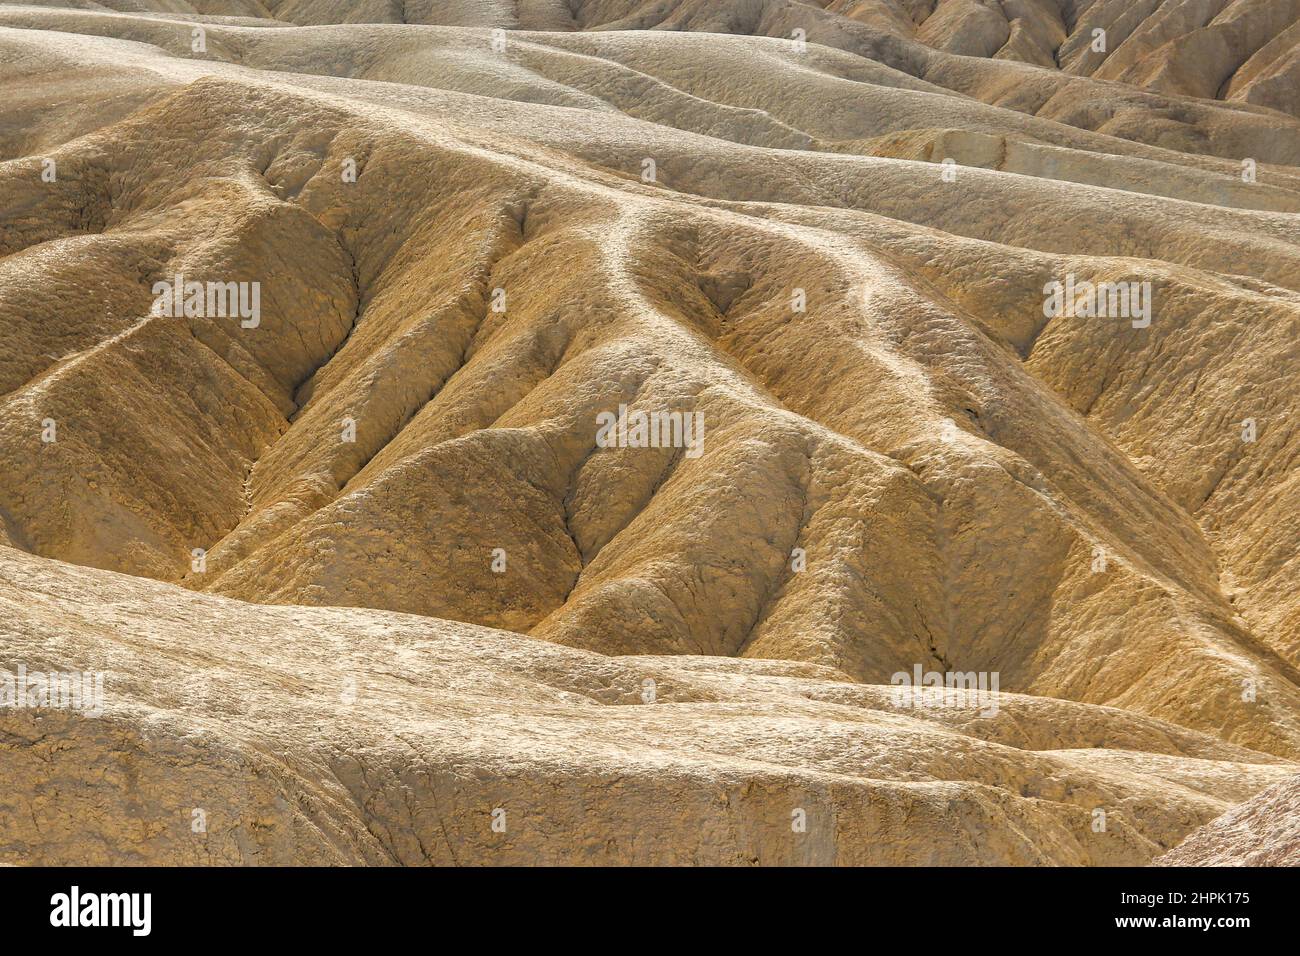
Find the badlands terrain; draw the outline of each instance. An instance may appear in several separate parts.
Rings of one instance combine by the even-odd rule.
[[[12,694],[0,707],[0,864],[1104,864],[1296,863],[1300,732],[1300,0],[452,0],[90,0],[0,7],[0,702],[8,674],[102,674],[94,709]],[[985,694],[897,693],[910,675],[978,675]],[[599,426],[621,412],[677,417],[661,443]]]

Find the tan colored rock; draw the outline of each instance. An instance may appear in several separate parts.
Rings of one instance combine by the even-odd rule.
[[[1300,866],[1300,779],[1293,778],[1277,784],[1192,833],[1176,848],[1155,861],[1157,866]]]
[[[68,811],[33,803],[51,848],[14,823],[15,861],[229,860],[415,862],[1144,862],[1289,772],[1300,751],[1300,444],[1296,341],[1300,341],[1300,120],[1249,102],[1289,54],[1259,37],[1285,10],[1093,6],[1078,19],[1051,3],[873,3],[848,16],[804,4],[581,4],[566,21],[558,4],[408,6],[436,27],[391,23],[393,6],[301,2],[276,6],[209,3],[147,13],[0,5],[0,234],[0,533],[12,607],[60,582],[7,632],[17,660],[67,666],[99,654],[122,661],[124,709],[101,721],[49,714],[50,746],[130,752],[150,781],[136,818],[82,772],[53,783],[87,801]],[[890,712],[882,685],[913,669],[997,675],[1007,708],[1034,726]],[[137,639],[189,676],[237,684],[262,660],[276,717],[180,704]],[[698,715],[643,725],[639,714],[593,750],[611,710],[570,712],[563,693],[635,695],[646,676],[681,688]],[[259,283],[258,318],[156,315],[154,283],[184,280]],[[1149,320],[1044,314],[1047,282],[1149,283]],[[699,444],[602,448],[597,423],[620,408],[700,416]],[[223,793],[226,834],[213,852],[170,830],[187,788]],[[315,697],[348,647],[384,702],[364,717]],[[505,792],[550,819],[505,852],[478,825]],[[812,787],[840,821],[814,845],[786,841],[793,792]],[[60,614],[90,622],[96,605],[130,607],[128,637],[89,623],[51,658]],[[1109,66],[1087,63],[1076,39],[1094,20],[1124,39]],[[1268,48],[1227,98],[1204,92],[1208,74]],[[47,746],[21,713],[15,774],[37,773]],[[1090,814],[1119,802],[1125,825],[1096,840]],[[392,628],[420,647],[391,674]],[[491,641],[510,666],[474,664],[468,646]],[[621,779],[637,781],[627,802],[608,795]],[[458,688],[443,709],[432,687]]]
[[[67,709],[0,709],[0,863],[52,864],[527,863],[817,864],[1143,863],[1234,803],[1295,772],[1296,766],[1123,710],[998,694],[994,717],[962,706],[894,706],[888,688],[851,683],[832,671],[807,665],[694,657],[606,657],[473,626],[364,610],[258,607],[117,574],[77,568],[0,547],[0,658],[12,672],[21,661],[29,673],[103,672],[102,715]]]

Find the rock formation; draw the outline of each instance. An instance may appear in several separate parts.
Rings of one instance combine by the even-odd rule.
[[[1162,866],[1300,866],[1300,778],[1292,778],[1266,790],[1191,834],[1181,845],[1155,862]]]
[[[1300,117],[1300,3],[1257,0],[738,2],[139,2],[0,5],[0,599],[0,671],[104,673],[104,713],[0,707],[3,808],[3,862],[1145,863],[1300,767]],[[903,703],[890,683],[914,673],[992,678],[976,708],[931,693]]]

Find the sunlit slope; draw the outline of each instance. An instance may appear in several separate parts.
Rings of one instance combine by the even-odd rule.
[[[0,864],[350,865],[691,864],[1143,864],[1182,840],[1187,832],[1295,772],[1295,766],[1163,722],[1108,708],[1002,694],[985,715],[932,703],[898,708],[885,687],[852,684],[812,665],[681,657],[610,658],[474,626],[366,610],[258,607],[113,573],[63,565],[0,546],[0,644],[34,674],[82,669],[102,674],[102,713],[0,709]]]
[[[1260,182],[1243,184],[1233,163],[1116,150],[1163,185],[1119,191],[1077,181],[962,167],[950,183],[941,165],[830,149],[829,130],[685,85],[663,93],[665,113],[697,117],[672,129],[628,105],[489,97],[453,68],[375,78],[339,65],[342,31],[210,25],[210,58],[190,57],[177,23],[99,16],[70,26],[132,38],[2,29],[15,96],[8,100],[0,306],[6,314],[0,490],[6,540],[36,553],[259,601],[386,608],[506,628],[604,652],[776,657],[824,664],[871,682],[914,664],[1001,672],[1003,689],[1128,707],[1281,754],[1297,749],[1294,383],[1297,257],[1294,174],[1261,166]],[[665,64],[698,57],[704,39],[762,74],[797,85],[808,70],[767,39],[636,34],[524,40],[497,58],[507,73],[580,53],[587,95],[619,85],[642,42]],[[1043,284],[1062,275],[1152,282],[1156,314],[1146,329],[1121,319],[1044,318]],[[700,412],[706,432],[698,458],[679,449],[597,449],[595,419],[618,405]],[[261,283],[260,323],[150,315],[153,283],[176,276]],[[490,51],[488,32],[419,29],[421,49]],[[985,125],[988,106],[904,88]],[[1085,158],[1101,146],[1074,129],[1042,123],[1072,145],[1055,147]],[[800,95],[835,98],[838,83],[815,78]],[[898,96],[899,88],[861,81],[863,95]],[[269,69],[293,49],[302,72]],[[41,181],[42,157],[56,161],[57,181]],[[1241,441],[1242,419],[1256,420],[1258,440]],[[55,71],[57,90],[28,81]]]

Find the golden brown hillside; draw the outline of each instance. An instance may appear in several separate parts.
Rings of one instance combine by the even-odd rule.
[[[0,538],[1,669],[106,671],[102,717],[0,708],[0,765],[85,796],[55,811],[31,788],[9,794],[3,862],[250,862],[254,850],[270,862],[1147,863],[1232,806],[1296,772],[1300,751],[1300,118],[1295,117],[1300,4],[1254,2],[1028,2],[393,4],[249,3],[0,4]],[[108,797],[42,748],[95,752],[114,743],[144,767],[141,819],[96,811]],[[980,675],[995,684],[979,707],[898,704],[890,681],[915,673]],[[188,828],[194,787],[220,795],[222,828],[199,846]],[[491,812],[507,803],[552,822],[494,843]],[[791,844],[789,817],[812,800],[823,815]],[[373,697],[339,705],[346,675]],[[1106,30],[1109,53],[1088,53],[1093,28]]]

